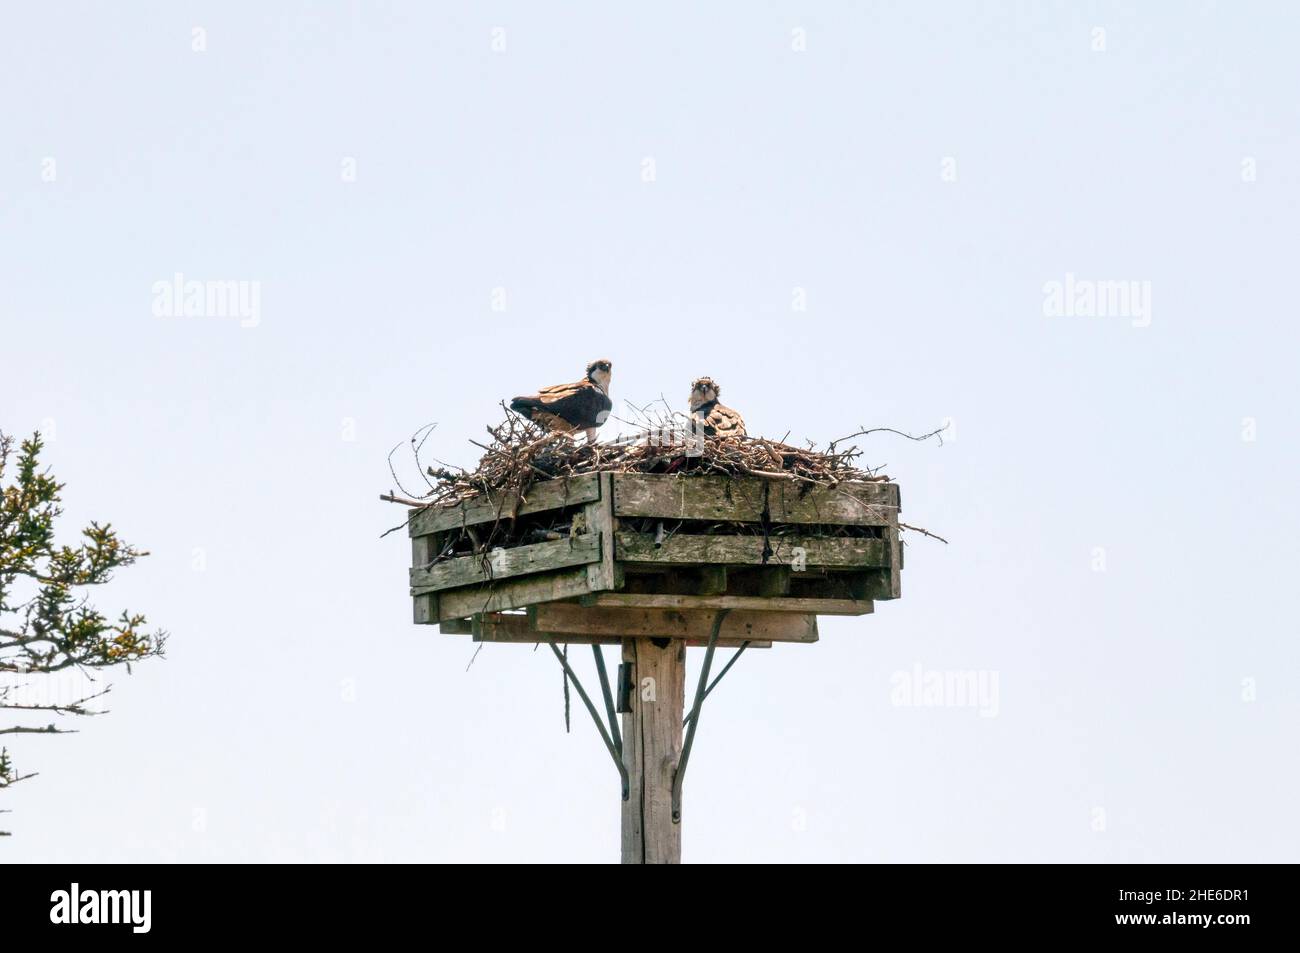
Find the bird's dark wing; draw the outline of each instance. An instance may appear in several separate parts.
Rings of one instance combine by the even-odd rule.
[[[532,397],[517,397],[511,403],[510,408],[533,420],[534,414],[556,417],[575,427],[589,428],[601,425],[612,406],[610,399],[587,379],[579,382],[545,387]]]

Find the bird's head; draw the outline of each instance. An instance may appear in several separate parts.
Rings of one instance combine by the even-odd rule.
[[[612,363],[606,359],[598,359],[590,363],[587,367],[587,378],[603,392],[608,394],[612,370]]]
[[[708,377],[702,377],[697,379],[692,383],[689,404],[691,410],[693,411],[704,405],[718,400],[720,396],[720,385]]]

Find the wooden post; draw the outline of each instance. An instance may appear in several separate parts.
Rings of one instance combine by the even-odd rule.
[[[674,775],[682,747],[685,691],[685,639],[656,640],[667,645],[663,648],[648,638],[624,638],[623,661],[632,665],[631,712],[622,714],[623,756],[629,777],[629,799],[622,804],[622,864],[655,863],[681,863],[681,825],[672,822],[672,791]]]

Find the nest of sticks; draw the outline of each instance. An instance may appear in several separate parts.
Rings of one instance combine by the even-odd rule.
[[[818,449],[814,444],[802,447],[764,438],[707,436],[692,428],[690,419],[680,413],[648,414],[641,409],[633,433],[608,442],[586,443],[584,439],[546,430],[508,410],[501,424],[487,427],[489,442],[470,441],[484,453],[475,469],[469,470],[439,461],[425,465],[420,454],[432,428],[424,428],[411,439],[411,449],[428,491],[417,496],[402,488],[395,471],[392,476],[404,495],[382,494],[382,499],[411,507],[407,518],[429,507],[453,507],[483,498],[502,499],[509,493],[525,499],[530,488],[540,482],[597,472],[678,474],[684,478],[713,474],[787,480],[797,487],[832,487],[845,482],[890,482],[880,469],[861,466],[862,450],[847,441],[883,430],[918,441],[938,436],[938,431],[918,437],[888,428],[863,429]],[[575,512],[563,509],[524,518],[505,513],[492,526],[468,527],[449,535],[431,564],[460,555],[486,553],[491,547],[557,539],[582,531],[573,524]],[[819,536],[871,536],[880,533],[877,527],[838,526],[794,527],[800,534]],[[662,520],[642,520],[627,528],[663,537],[688,528],[685,523],[666,527]],[[705,534],[758,532],[753,525],[719,523],[689,527],[689,532]],[[768,527],[765,532],[777,536],[791,527]],[[899,524],[904,528],[935,536],[922,528]]]
[[[510,412],[501,424],[486,428],[491,439],[486,443],[471,441],[484,452],[473,471],[441,463],[425,466],[418,459],[429,491],[417,498],[389,495],[384,498],[418,507],[454,506],[486,496],[514,491],[523,497],[534,483],[595,472],[677,473],[686,477],[715,474],[783,479],[807,486],[833,487],[845,481],[887,482],[889,477],[859,464],[861,452],[856,446],[839,447],[845,437],[820,450],[814,446],[798,447],[765,438],[707,436],[692,427],[690,420],[677,413],[653,418],[637,425],[637,432],[612,441],[589,444],[568,434],[548,431]]]

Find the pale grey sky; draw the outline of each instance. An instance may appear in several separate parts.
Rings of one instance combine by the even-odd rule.
[[[104,609],[139,608],[173,633],[168,659],[116,679],[110,714],[70,736],[9,745],[36,778],[5,794],[10,860],[617,860],[618,779],[583,712],[563,734],[560,672],[548,652],[488,645],[468,672],[472,643],[410,625],[405,539],[377,537],[402,514],[375,497],[391,486],[384,455],[424,422],[440,421],[429,450],[463,464],[500,398],[575,375],[595,356],[614,360],[614,399],[683,401],[691,377],[712,374],[758,433],[827,440],[869,424],[923,432],[951,419],[956,437],[940,449],[873,436],[868,456],[901,481],[905,516],[953,541],[911,540],[901,599],[862,619],[824,619],[821,643],[747,654],[708,701],[686,788],[685,861],[1297,861],[1298,626],[1286,608],[1298,561],[1295,219],[1300,192],[1298,13],[1290,3],[808,3],[654,5],[197,3],[6,5],[0,15],[0,428],[51,431],[48,460],[68,486],[68,525],[101,517],[153,554],[99,596]],[[153,285],[184,277],[260,282],[258,318],[156,316]],[[916,667],[997,674],[997,711],[899,706],[891,678]],[[1073,280],[1149,282],[1146,317],[1045,314],[1045,284]]]

